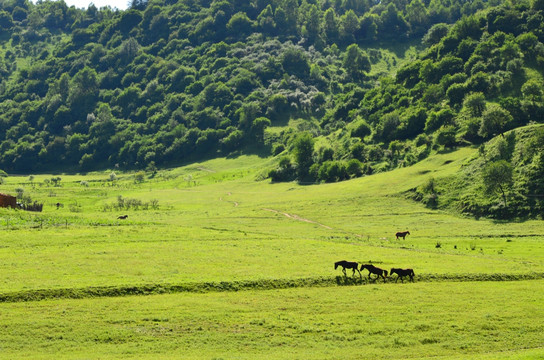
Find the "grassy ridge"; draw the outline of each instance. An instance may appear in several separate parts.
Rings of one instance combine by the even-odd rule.
[[[377,285],[382,284],[382,280],[368,279],[365,272],[364,278],[339,276],[333,277],[321,277],[294,279],[273,279],[221,282],[174,284],[152,284],[129,286],[112,286],[71,289],[41,289],[0,294],[0,302],[39,301],[53,299],[79,299],[101,297],[138,296],[179,293],[233,292],[238,291],[283,289],[304,287],[347,286],[367,285],[372,284]],[[499,273],[487,274],[417,274],[417,282],[441,282],[445,281],[462,282],[539,280],[544,278],[544,273],[534,273],[516,274]],[[389,277],[389,283],[396,279],[395,275],[393,279]]]

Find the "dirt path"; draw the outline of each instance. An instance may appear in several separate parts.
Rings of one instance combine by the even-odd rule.
[[[265,208],[263,210],[279,214],[281,214],[291,219],[292,219],[309,223],[316,224],[327,229],[332,230],[332,227],[307,219],[301,217],[297,215],[290,214],[271,209]]]
[[[234,201],[223,200],[223,198],[221,197],[218,199],[221,201],[227,201],[233,203],[236,208],[239,204],[238,202]],[[228,192],[227,195],[230,196],[233,194],[230,192]]]

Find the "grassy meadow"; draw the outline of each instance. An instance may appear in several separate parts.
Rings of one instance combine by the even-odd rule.
[[[214,160],[159,172],[153,176],[134,173],[41,174],[7,177],[0,192],[14,194],[18,191],[45,205],[42,213],[0,209],[0,319],[0,358],[222,358],[226,359],[279,358],[363,359],[445,358],[544,359],[542,344],[544,292],[544,227],[541,220],[506,222],[467,218],[426,208],[401,195],[429,178],[452,175],[477,150],[466,148],[433,156],[414,166],[340,183],[302,186],[294,183],[272,184],[261,176],[271,161],[254,156]],[[372,282],[365,278],[354,286],[338,286],[342,273],[332,265],[343,259],[374,264],[385,269],[412,267],[416,274],[416,283]],[[411,231],[405,240],[396,240],[394,233],[403,230]],[[50,179],[60,177],[60,186],[54,186]],[[139,205],[121,209],[118,203]],[[171,290],[153,292],[147,288]]]

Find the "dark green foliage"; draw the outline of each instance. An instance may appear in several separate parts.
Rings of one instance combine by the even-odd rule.
[[[312,136],[308,133],[302,133],[297,136],[294,141],[293,146],[293,152],[295,161],[297,168],[297,176],[300,181],[308,180],[309,170],[313,163],[313,148],[314,142]]]
[[[430,46],[437,44],[441,41],[440,40],[446,36],[449,30],[449,26],[447,24],[443,23],[439,23],[434,25],[433,25],[428,31],[423,38],[422,41],[425,45]]]
[[[80,10],[55,1],[0,3],[0,26],[5,57],[0,62],[0,111],[0,165],[9,171],[35,171],[58,167],[87,170],[116,165],[144,169],[241,151],[288,152],[289,163],[279,167],[275,180],[336,181],[414,163],[428,155],[433,143],[452,147],[458,140],[477,142],[488,136],[543,119],[542,86],[536,74],[544,63],[544,50],[539,3],[515,6],[476,1],[464,4],[442,1],[340,1],[323,3],[312,1],[237,2],[227,1],[152,2],[132,1],[129,10],[116,12],[108,8]],[[387,39],[396,43],[425,35],[423,42],[429,48],[397,70],[396,59],[385,58],[375,41]],[[332,142],[327,151],[316,152],[302,145],[294,134],[307,132],[306,141],[322,135]],[[512,116],[497,122],[485,109],[496,109],[489,103],[497,103]],[[372,71],[372,65],[382,61],[396,78]],[[479,93],[480,109],[464,101],[467,94]],[[279,132],[267,131],[268,126],[288,126],[292,129]]]
[[[282,57],[282,66],[284,70],[287,74],[294,75],[302,79],[308,78],[310,71],[310,67],[307,56],[302,50],[295,47],[291,47],[285,51]]]

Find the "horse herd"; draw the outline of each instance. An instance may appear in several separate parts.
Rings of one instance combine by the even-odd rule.
[[[346,269],[352,269],[354,277],[356,270],[362,279],[361,271],[365,269],[369,271],[368,277],[371,281],[371,274],[377,275],[374,281],[376,281],[381,277],[385,282],[387,277],[396,273],[397,277],[395,281],[396,283],[400,278],[403,283],[404,282],[404,278],[408,276],[410,281],[414,283],[414,273],[413,269],[409,269],[391,268],[389,274],[387,270],[381,269],[371,264],[362,264],[359,268],[359,264],[356,262],[352,262],[344,260],[335,263],[335,271],[340,265],[345,276],[347,276]],[[403,241],[407,235],[411,235],[409,231],[402,231],[395,234],[397,240],[402,237]]]
[[[389,273],[388,273],[388,271],[377,267],[371,264],[363,264],[359,267],[358,262],[352,262],[344,260],[335,263],[335,271],[340,265],[342,268],[342,270],[345,276],[347,276],[346,269],[352,269],[354,277],[356,270],[362,278],[361,271],[365,269],[369,271],[368,275],[369,281],[371,278],[371,274],[377,275],[375,281],[382,277],[385,283],[388,274],[390,277],[394,274],[398,275],[395,281],[396,283],[400,278],[403,283],[405,278],[407,275],[412,283],[414,280],[414,273],[413,269],[408,269],[392,268]]]

